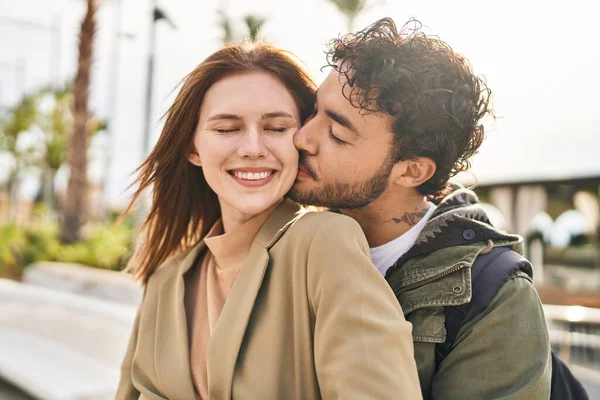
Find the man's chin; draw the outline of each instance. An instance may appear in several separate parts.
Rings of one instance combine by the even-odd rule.
[[[306,182],[302,182],[297,179],[287,194],[287,197],[295,202],[306,205],[316,205],[312,203],[314,200],[314,192],[307,187]]]
[[[310,178],[301,178],[297,177],[294,182],[291,188],[291,192],[292,191],[311,192],[312,191],[310,187],[312,182],[311,183]]]

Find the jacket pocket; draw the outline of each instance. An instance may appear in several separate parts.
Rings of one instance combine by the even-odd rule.
[[[430,307],[428,308],[421,308],[409,313],[406,317],[408,321],[412,323],[413,327],[412,335],[415,342],[438,343],[443,343],[446,339],[445,319],[443,309],[443,307]]]

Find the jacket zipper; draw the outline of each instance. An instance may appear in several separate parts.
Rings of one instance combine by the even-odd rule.
[[[469,265],[465,263],[461,263],[454,267],[444,272],[435,276],[428,278],[422,281],[411,284],[402,288],[398,291],[398,295],[407,291],[410,291],[441,279],[458,271],[467,267]]]

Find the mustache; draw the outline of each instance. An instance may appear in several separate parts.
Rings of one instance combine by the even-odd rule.
[[[298,160],[299,167],[303,169],[313,180],[317,181],[317,175],[315,171],[313,170],[308,161],[308,155],[305,151],[301,150],[299,150],[299,162]]]

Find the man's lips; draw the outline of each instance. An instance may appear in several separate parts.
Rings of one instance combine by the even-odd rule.
[[[296,174],[300,177],[301,176],[308,176],[308,174],[306,170],[301,166],[299,166],[298,169],[298,174]]]
[[[313,174],[310,173],[308,169],[303,166],[299,165],[298,169],[297,178],[302,179],[310,178],[314,180],[315,179],[313,175]]]

